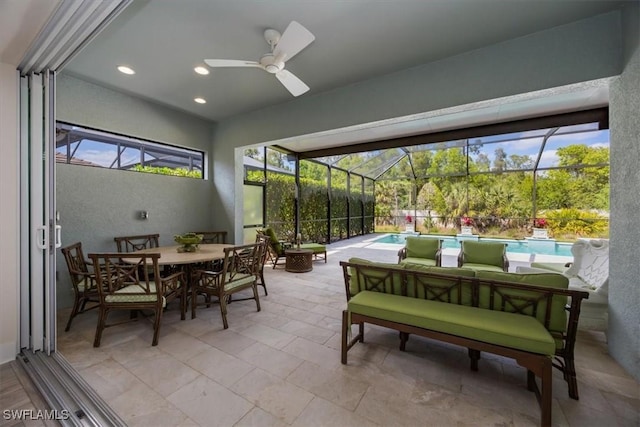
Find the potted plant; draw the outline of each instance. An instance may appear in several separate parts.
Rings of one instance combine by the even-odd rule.
[[[415,227],[413,223],[413,219],[411,215],[409,214],[407,214],[405,218],[405,223],[406,221],[405,228],[406,232],[413,232],[415,231]]]
[[[473,234],[473,219],[469,217],[466,216],[461,219],[461,234]]]
[[[548,224],[545,218],[535,218],[534,220],[533,233],[533,238],[542,239],[547,239],[548,237],[548,231],[546,228]]]

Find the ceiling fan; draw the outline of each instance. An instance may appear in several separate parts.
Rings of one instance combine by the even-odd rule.
[[[217,59],[205,59],[204,62],[211,67],[255,67],[260,68],[274,75],[293,96],[299,96],[311,89],[296,76],[284,68],[286,62],[314,41],[315,37],[312,33],[296,21],[292,21],[281,35],[277,30],[271,29],[265,30],[264,35],[265,39],[271,48],[271,52],[262,56],[258,62],[252,61]]]

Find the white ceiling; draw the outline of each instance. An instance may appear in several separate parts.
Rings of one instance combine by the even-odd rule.
[[[0,0],[0,62],[8,64],[19,64],[25,52],[28,48],[31,42],[36,36],[51,14],[62,0]]]
[[[119,17],[68,64],[64,72],[98,84],[124,91],[216,121],[227,117],[291,100],[292,96],[272,75],[255,68],[216,68],[207,76],[199,76],[192,70],[206,58],[256,60],[270,49],[263,37],[264,30],[271,27],[283,32],[291,20],[297,20],[316,36],[315,41],[287,63],[287,68],[311,87],[306,96],[447,57],[615,9],[622,2],[561,0],[546,1],[502,0],[394,0],[270,0],[135,0]],[[119,64],[127,64],[136,70],[135,76],[127,76],[115,70]],[[208,100],[206,105],[196,104],[193,100],[197,95]]]
[[[214,68],[208,76],[200,76],[192,70],[206,58],[256,60],[270,49],[263,37],[264,29],[273,28],[282,32],[292,20],[298,21],[315,35],[316,40],[287,63],[287,68],[311,87],[304,97],[465,52],[616,9],[626,2],[610,0],[232,0],[134,0],[119,16],[67,65],[63,72],[85,80],[216,121],[238,114],[290,101],[294,98],[273,76],[255,68]],[[295,151],[326,148],[344,144],[453,128],[457,127],[605,105],[608,100],[608,81],[601,81],[516,97],[404,117],[311,135],[276,142]],[[28,45],[60,0],[0,0],[0,61],[17,64]],[[115,69],[123,63],[137,70],[135,76],[126,76]],[[205,105],[196,104],[192,99],[199,96],[208,100]]]

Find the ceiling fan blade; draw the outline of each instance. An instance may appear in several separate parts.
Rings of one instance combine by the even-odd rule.
[[[283,70],[275,74],[276,77],[291,94],[296,97],[303,94],[311,89],[296,76],[287,70]]]
[[[284,62],[289,60],[315,40],[315,36],[308,30],[296,21],[292,21],[288,26],[280,38],[273,52],[275,57],[278,58]]]
[[[263,68],[258,62],[252,61],[237,60],[215,59],[205,59],[204,61],[208,66],[213,67],[256,67]]]

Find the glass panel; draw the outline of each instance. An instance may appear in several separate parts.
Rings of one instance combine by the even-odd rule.
[[[532,206],[533,172],[511,172],[499,174],[485,174],[470,176],[468,182],[468,209],[465,215],[473,219],[474,232],[484,235],[498,235],[507,229],[511,230],[507,237],[516,238],[525,238],[524,227],[531,222]]]
[[[371,178],[376,178],[382,174],[401,159],[406,156],[406,152],[399,148],[371,152],[371,155],[367,158],[362,158],[366,160],[358,166],[351,169],[352,172],[358,174]]]
[[[252,148],[244,150],[243,165],[244,163],[244,180],[250,182],[257,182],[264,183],[266,180],[264,169],[265,168],[264,161],[264,148]]]
[[[350,205],[350,235],[354,236],[362,234],[363,226],[363,193],[362,189],[363,181],[362,177],[357,175],[352,174],[350,178],[349,207]]]
[[[540,136],[535,138],[528,138],[508,140],[504,140],[500,142],[479,143],[474,139],[474,143],[469,145],[469,172],[501,172],[509,170],[530,170],[534,168],[543,140]]]
[[[326,242],[328,234],[328,202],[329,198],[328,194],[327,183],[328,167],[319,163],[302,160],[300,164],[300,226],[303,240],[317,242]]]
[[[347,173],[336,169],[331,169],[331,233],[330,237],[332,242],[341,239],[347,238],[347,223],[348,219],[347,200]]]
[[[267,172],[266,195],[266,201],[267,215],[265,219],[268,226],[273,228],[278,238],[282,240],[295,241],[295,194],[296,190],[295,179],[295,162],[290,161],[285,154],[279,152],[271,149],[267,149],[267,159],[268,167]]]
[[[264,225],[263,210],[263,201],[264,187],[260,185],[244,185],[243,188],[244,213],[243,218],[243,225],[247,226],[250,225],[257,225],[262,226]]]
[[[267,164],[270,171],[290,174],[295,174],[295,159],[294,157],[269,148],[267,150]]]
[[[187,149],[150,141],[145,141],[101,131],[84,128],[68,124],[58,123],[56,131],[56,161],[66,163],[89,166],[122,169],[160,174],[203,178],[204,153],[199,151]]]
[[[374,192],[375,188],[374,180],[370,179],[364,179],[365,186],[364,203],[364,228],[363,233],[366,234],[371,233],[375,231],[374,227],[375,211],[375,203]]]
[[[555,134],[548,140],[545,146],[539,167],[542,168],[586,165],[609,164],[609,130],[598,130],[587,132]]]

